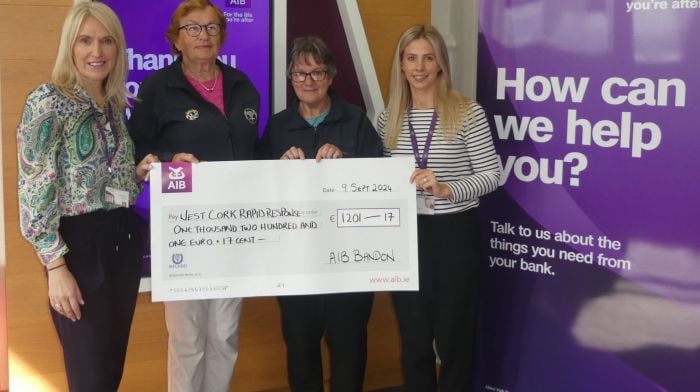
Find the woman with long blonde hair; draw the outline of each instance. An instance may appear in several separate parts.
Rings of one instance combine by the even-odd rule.
[[[466,98],[452,87],[447,49],[441,34],[432,26],[416,25],[408,29],[401,37],[397,46],[392,68],[389,101],[386,109],[378,118],[377,129],[384,142],[384,156],[413,156],[417,165],[409,180],[416,185],[418,213],[419,267],[420,290],[416,292],[395,292],[393,296],[402,342],[402,363],[406,391],[467,391],[472,389],[471,369],[478,301],[481,256],[478,224],[475,211],[481,197],[497,188],[500,176],[500,165],[483,109],[475,102]],[[437,357],[441,362],[438,376],[435,366]]]
[[[130,208],[140,190],[138,183],[146,177],[151,163],[158,159],[148,154],[135,169],[134,146],[125,126],[124,108],[128,105],[125,84],[127,71],[124,34],[116,14],[106,5],[96,2],[82,2],[71,8],[65,20],[51,82],[42,84],[30,93],[17,132],[19,167],[18,183],[21,232],[34,248],[45,269],[51,315],[61,343],[70,391],[116,391],[120,384],[140,280],[142,251],[138,219]]]

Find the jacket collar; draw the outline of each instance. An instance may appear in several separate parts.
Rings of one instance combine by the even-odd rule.
[[[289,111],[288,123],[290,124],[290,130],[297,130],[306,129],[312,126],[301,116],[298,109],[299,101],[297,97],[295,96]],[[329,123],[339,121],[342,117],[342,108],[339,104],[339,98],[333,89],[329,89],[328,94],[331,99],[331,105],[327,116],[324,121],[324,123]]]

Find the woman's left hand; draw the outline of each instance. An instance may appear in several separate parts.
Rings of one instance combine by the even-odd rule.
[[[51,270],[47,270],[48,280],[48,295],[51,306],[56,312],[74,322],[81,319],[81,311],[80,307],[85,304],[81,291],[74,277],[65,261],[65,258],[62,257],[51,264]]]
[[[335,159],[343,157],[343,152],[336,146],[330,143],[326,143],[319,149],[315,158],[318,163],[322,159]]]
[[[415,169],[410,178],[410,183],[414,183],[417,189],[427,192],[438,198],[449,199],[453,197],[452,189],[445,184],[439,183],[434,173],[429,169]]]
[[[152,164],[153,163],[159,162],[158,157],[153,154],[149,154],[144,157],[141,161],[136,167],[136,174],[138,182],[144,181],[148,181],[148,179]]]

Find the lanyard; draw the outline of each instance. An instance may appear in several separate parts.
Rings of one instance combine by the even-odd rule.
[[[436,125],[437,117],[437,110],[434,110],[423,150],[423,154],[421,155],[419,154],[419,150],[417,138],[415,131],[412,124],[411,117],[411,109],[409,109],[408,114],[408,122],[409,130],[412,146],[413,151],[416,163],[419,168],[423,169],[427,168],[428,159],[429,151],[435,129]]]
[[[107,131],[106,126],[101,123],[98,119],[98,114],[93,105],[90,105],[91,110],[94,118],[98,125],[99,134],[102,141],[104,145],[105,150],[105,154],[107,162],[109,174],[113,172],[112,166],[113,160],[119,150],[120,144],[119,138],[116,130],[114,129],[113,124],[114,123],[111,109],[111,105],[107,104],[106,113],[107,120],[107,124],[109,124],[114,140],[115,146],[114,151],[110,154],[107,138]]]

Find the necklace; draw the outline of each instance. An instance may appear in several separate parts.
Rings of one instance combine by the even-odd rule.
[[[194,75],[188,71],[193,79],[206,91],[209,92],[213,92],[215,89],[217,84],[218,78],[218,68],[216,68],[214,74],[214,81],[212,87],[208,87],[194,77]]]
[[[200,85],[203,88],[208,92],[213,92],[216,87],[217,84],[218,74],[217,70],[215,68],[215,72],[214,81],[211,88],[208,87],[203,84],[202,82],[198,81],[197,81]]]

